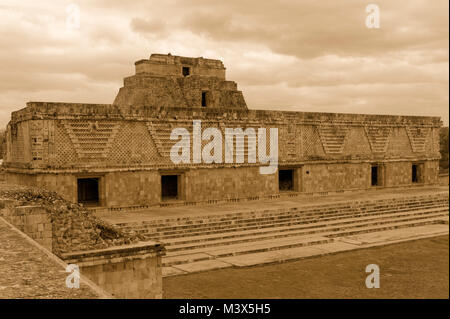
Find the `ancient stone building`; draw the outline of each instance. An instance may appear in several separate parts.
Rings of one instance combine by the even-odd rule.
[[[218,60],[152,54],[150,59],[136,62],[136,74],[126,78],[113,104],[92,104],[29,102],[26,107],[13,113],[7,128],[7,145],[4,164],[9,182],[44,187],[58,192],[71,201],[107,207],[131,207],[138,206],[192,204],[202,202],[212,203],[223,201],[250,200],[300,194],[318,194],[376,188],[414,186],[438,183],[439,128],[442,124],[439,117],[397,116],[249,110],[235,82],[225,80],[225,66]],[[226,128],[261,129],[278,128],[278,170],[272,174],[261,174],[259,168],[267,164],[249,160],[249,138],[239,145],[236,139],[234,156],[244,154],[244,161],[226,162],[224,151],[221,160],[212,162],[194,161],[174,163],[170,156],[171,147],[179,141],[171,138],[172,130],[183,127],[190,137],[189,159],[194,159],[193,121],[201,121],[201,129],[216,128],[225,135]],[[268,137],[265,144],[268,154],[271,146]],[[202,146],[210,141],[202,140]]]
[[[242,92],[237,90],[237,83],[225,80],[225,69],[221,61],[201,58],[190,58],[168,55],[152,54],[149,60],[142,60],[135,62],[136,74],[124,79],[124,86],[120,90],[113,104],[119,106],[125,110],[129,107],[169,107],[198,108],[202,107],[215,108],[229,108],[247,109]]]

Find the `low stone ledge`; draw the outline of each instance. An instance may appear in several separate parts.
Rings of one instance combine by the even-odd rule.
[[[75,260],[79,262],[79,263],[92,258],[111,258],[124,257],[132,255],[134,256],[145,255],[164,255],[165,251],[164,246],[160,243],[153,241],[146,241],[134,244],[121,246],[115,246],[103,249],[97,249],[85,251],[72,252],[68,253],[62,253],[61,256],[65,261]]]
[[[69,264],[76,264],[80,269],[81,274],[85,276],[110,293],[114,296],[120,298],[142,298],[157,299],[162,298],[162,257],[165,253],[164,245],[152,241],[148,241],[124,246],[119,246],[93,250],[67,253],[62,254],[62,258]]]
[[[447,173],[440,173],[439,176],[439,184],[442,185],[449,185],[449,174]]]

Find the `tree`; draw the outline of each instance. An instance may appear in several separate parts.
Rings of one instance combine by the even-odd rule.
[[[442,127],[440,130],[440,147],[441,159],[439,164],[440,170],[448,171],[449,165],[449,127]]]
[[[0,129],[0,159],[3,159],[3,154],[5,147],[5,131],[4,129]]]

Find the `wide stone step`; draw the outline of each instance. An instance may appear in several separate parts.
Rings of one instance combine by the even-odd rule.
[[[333,215],[328,215],[320,217],[315,216],[311,218],[299,218],[276,222],[257,223],[245,225],[231,225],[225,229],[224,227],[198,230],[197,229],[190,231],[188,230],[170,235],[165,234],[150,234],[141,233],[149,239],[158,240],[164,240],[180,238],[190,236],[235,232],[241,230],[250,230],[271,228],[275,227],[290,226],[314,223],[321,221],[330,221],[348,218],[357,218],[367,216],[382,216],[386,214],[407,212],[412,210],[405,209],[407,210],[394,210],[372,213],[364,213],[362,212],[358,213]],[[429,209],[441,209],[448,210],[448,205],[443,207],[426,208]]]
[[[163,266],[168,266],[203,260],[214,259],[214,258],[247,254],[291,248],[309,246],[317,244],[331,243],[335,239],[319,236],[299,236],[295,237],[267,240],[250,243],[252,244],[244,243],[230,245],[213,247],[205,250],[191,251],[188,253],[167,255],[163,257]]]
[[[205,215],[189,216],[178,218],[170,218],[131,223],[118,223],[117,226],[122,227],[137,227],[141,226],[148,227],[160,227],[177,225],[196,224],[201,224],[206,222],[230,220],[247,218],[249,217],[253,218],[257,216],[267,216],[283,214],[289,214],[292,210],[309,211],[335,210],[344,208],[381,207],[402,204],[410,205],[408,204],[431,202],[443,201],[448,204],[448,193],[444,193],[440,194],[423,196],[412,196],[405,198],[393,198],[382,200],[375,200],[355,202],[337,202],[330,204],[311,205],[300,207],[294,207],[282,209],[270,209],[259,211],[253,211],[232,213]]]
[[[318,221],[319,220],[330,220],[354,216],[377,215],[397,212],[412,211],[422,209],[427,209],[448,208],[448,206],[440,205],[422,205],[419,207],[411,207],[400,209],[397,208],[383,211],[379,210],[366,212],[357,210],[332,214],[311,214],[300,212],[281,218],[276,219],[270,218],[265,220],[255,219],[250,219],[243,223],[234,223],[230,222],[219,224],[212,224],[206,223],[198,227],[189,227],[181,229],[163,232],[159,232],[155,233],[155,230],[146,228],[133,230],[144,235],[149,238],[159,239],[168,238],[174,238],[189,235],[205,233],[213,233],[229,231],[235,231],[239,229],[251,229],[286,225],[291,225]]]
[[[212,247],[218,245],[227,245],[242,242],[253,242],[268,239],[272,239],[305,235],[318,234],[322,232],[347,230],[350,229],[378,225],[382,225],[402,221],[413,221],[426,220],[430,218],[444,217],[449,213],[443,212],[434,212],[436,213],[410,214],[404,214],[401,216],[396,216],[392,215],[388,218],[354,219],[345,220],[338,223],[316,223],[306,226],[263,233],[257,233],[239,234],[242,235],[229,238],[220,238],[208,240],[204,239],[200,241],[192,243],[181,243],[177,242],[170,245],[167,242],[163,241],[166,247],[166,251],[168,252],[193,249],[207,247]]]
[[[308,246],[330,242],[330,239],[358,234],[397,229],[401,228],[421,226],[441,222],[442,217],[433,217],[421,220],[406,221],[393,222],[385,225],[365,226],[355,229],[348,229],[335,231],[325,232],[321,234],[323,236],[313,236],[309,235],[267,240],[256,242],[251,242],[194,249],[186,251],[170,252],[163,258],[163,266],[169,266],[204,260],[214,259],[224,257],[242,255],[268,251],[279,250],[296,247]]]
[[[397,218],[409,216],[421,216],[438,213],[447,214],[449,210],[440,210],[430,209],[432,210],[427,210],[397,214],[398,213],[379,216],[371,216],[344,218],[337,220],[326,221],[322,220],[312,223],[296,225],[282,226],[276,226],[268,228],[260,228],[252,230],[238,230],[233,232],[209,234],[205,234],[183,237],[167,239],[163,239],[166,248],[171,250],[171,246],[178,245],[185,245],[194,244],[202,242],[215,241],[238,238],[242,237],[253,236],[288,233],[306,229],[315,232],[315,229],[322,227],[339,225],[343,225],[351,223],[390,218]]]
[[[219,221],[211,221],[207,218],[200,223],[193,223],[179,224],[168,226],[157,227],[149,225],[145,223],[133,224],[126,224],[126,226],[118,226],[124,231],[132,230],[138,232],[143,231],[148,233],[152,232],[160,234],[178,230],[211,227],[216,226],[236,224],[244,224],[247,222],[253,222],[257,220],[261,221],[265,219],[268,220],[272,219],[277,220],[293,218],[299,216],[311,216],[315,215],[320,216],[326,214],[335,214],[341,212],[359,211],[374,212],[387,208],[396,209],[400,211],[404,208],[415,209],[448,205],[448,198],[447,201],[431,202],[418,204],[400,205],[388,205],[359,208],[353,208],[348,206],[341,209],[327,210],[303,210],[294,208],[288,211],[280,212],[277,214],[273,214],[262,216],[258,216],[259,214],[254,213],[241,218],[229,218],[225,216]]]
[[[243,214],[227,214],[220,216],[214,216],[214,218],[209,218],[209,216],[205,216],[201,219],[197,220],[185,220],[173,219],[169,222],[161,223],[157,224],[144,222],[140,223],[116,224],[124,230],[130,229],[137,230],[146,228],[150,229],[152,228],[156,231],[161,232],[167,229],[172,230],[177,227],[181,228],[201,227],[206,224],[219,223],[225,223],[235,221],[244,221],[247,219],[263,218],[277,216],[292,216],[292,214],[298,212],[304,214],[335,212],[341,210],[366,210],[366,211],[397,207],[411,207],[411,208],[419,206],[441,204],[448,204],[448,198],[440,200],[432,200],[403,203],[383,204],[379,203],[371,205],[358,206],[349,204],[331,208],[316,207],[314,208],[299,208],[295,207],[288,209],[277,209],[252,212],[247,212]]]

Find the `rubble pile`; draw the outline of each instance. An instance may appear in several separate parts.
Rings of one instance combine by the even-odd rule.
[[[123,233],[112,225],[94,216],[93,213],[81,205],[72,203],[62,198],[57,193],[33,187],[16,186],[12,187],[9,184],[8,188],[0,187],[0,198],[10,199],[15,201],[14,206],[38,206],[44,208],[48,213],[50,217],[53,231],[52,240],[53,253],[57,255],[69,252],[104,248],[134,243],[143,239],[136,235]]]

